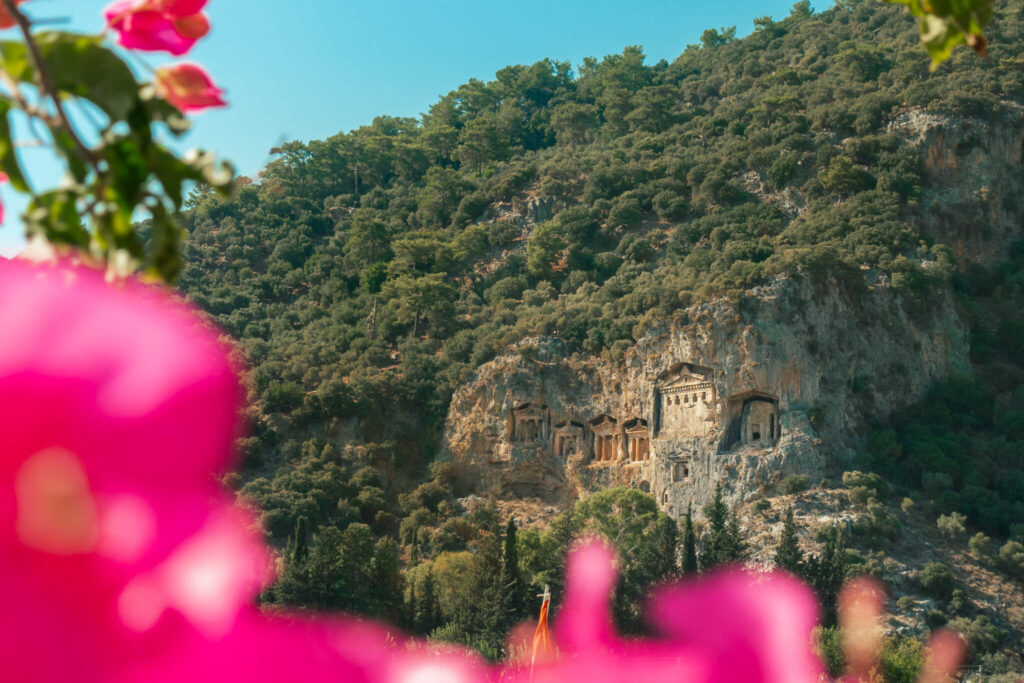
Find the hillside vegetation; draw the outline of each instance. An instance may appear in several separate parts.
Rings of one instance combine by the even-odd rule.
[[[881,270],[908,299],[925,306],[932,291],[954,285],[976,328],[972,348],[978,371],[940,387],[922,404],[878,427],[862,460],[903,492],[934,502],[934,513],[966,512],[968,524],[1004,540],[1024,517],[1024,413],[1019,409],[1022,372],[1020,257],[998,273],[955,263],[951,247],[928,237],[921,228],[923,177],[918,151],[887,125],[907,109],[996,120],[1024,96],[1024,3],[1003,2],[989,32],[991,58],[982,60],[963,50],[933,75],[913,22],[898,8],[863,0],[815,13],[804,0],[784,20],[757,19],[752,35],[738,40],[735,29],[709,30],[674,61],[647,64],[640,46],[576,66],[550,60],[502,69],[490,83],[473,80],[440,98],[418,119],[381,116],[365,127],[324,140],[283,144],[265,170],[228,199],[197,191],[185,218],[190,234],[181,286],[236,338],[251,370],[251,436],[244,440],[245,467],[227,482],[263,509],[267,533],[286,558],[284,578],[265,600],[314,607],[335,607],[382,615],[415,630],[469,641],[492,654],[510,614],[522,617],[528,582],[556,584],[569,531],[609,523],[608,501],[582,502],[548,530],[522,533],[513,567],[501,549],[498,513],[484,504],[465,515],[455,498],[464,495],[446,464],[433,462],[451,393],[479,365],[527,335],[558,335],[577,353],[620,357],[649,326],[681,319],[691,303],[722,295],[742,302],[745,290],[779,273],[838,280],[856,292],[865,268]],[[629,531],[650,547],[678,542],[655,506],[628,497],[611,505],[616,511],[635,508],[642,525]],[[629,566],[623,594],[636,598],[654,581],[675,571],[642,549]],[[521,589],[489,617],[472,608],[478,595],[504,594],[495,572]],[[635,606],[616,603],[620,622],[637,629]]]

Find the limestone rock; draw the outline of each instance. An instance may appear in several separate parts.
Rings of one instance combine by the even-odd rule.
[[[741,305],[722,299],[690,307],[683,324],[650,331],[618,363],[602,357],[570,358],[565,344],[556,337],[526,339],[482,367],[453,396],[444,432],[441,456],[452,460],[479,493],[505,498],[535,498],[557,505],[609,486],[630,485],[652,493],[665,511],[680,517],[691,503],[698,508],[708,501],[720,481],[729,504],[743,502],[792,474],[805,474],[816,482],[830,463],[842,463],[858,446],[866,419],[882,416],[919,397],[933,382],[967,366],[967,333],[947,292],[928,308],[912,303],[887,286],[863,284],[855,293],[836,282],[814,283],[808,278],[780,277],[754,291]]]

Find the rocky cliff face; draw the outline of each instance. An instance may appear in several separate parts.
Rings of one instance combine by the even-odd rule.
[[[689,504],[703,505],[722,481],[729,502],[739,502],[793,473],[820,478],[827,465],[848,463],[859,444],[865,422],[918,399],[934,381],[968,368],[968,334],[948,292],[939,292],[926,304],[902,297],[884,274],[866,271],[862,283],[814,282],[805,277],[781,277],[749,293],[740,305],[721,299],[689,308],[685,324],[650,331],[621,359],[569,357],[558,338],[528,339],[481,368],[453,397],[445,430],[442,455],[456,462],[478,491],[509,498],[536,497],[550,503],[564,502],[608,486],[624,484],[650,491],[667,512],[681,516]],[[925,234],[953,248],[958,265],[997,265],[1020,235],[1024,190],[1024,109],[1009,103],[983,120],[910,109],[893,119],[888,132],[903,136],[919,150],[926,181],[919,214]],[[525,232],[563,207],[564,201],[534,199],[495,209]],[[763,198],[797,214],[804,200],[788,196]]]
[[[537,497],[550,502],[566,501],[609,486],[624,484],[651,492],[669,514],[682,515],[688,504],[703,505],[721,480],[729,501],[738,502],[794,473],[820,478],[828,462],[848,459],[863,421],[919,397],[933,381],[967,365],[967,335],[949,296],[939,296],[928,306],[910,303],[886,286],[866,287],[854,294],[836,282],[816,283],[786,276],[758,289],[740,306],[721,299],[689,308],[687,324],[650,332],[617,363],[605,358],[570,358],[557,338],[529,339],[482,367],[453,397],[444,435],[443,452],[484,492],[503,497]]]
[[[980,263],[989,267],[1005,260],[1006,249],[1020,238],[1021,221],[1024,216],[1024,175],[1021,171],[1024,142],[1024,109],[1016,103],[1003,102],[999,111],[984,112],[984,118],[943,115],[917,109],[907,111],[895,118],[889,126],[889,131],[902,136],[918,148],[926,180],[921,203],[924,232],[931,237],[951,246],[959,264]]]

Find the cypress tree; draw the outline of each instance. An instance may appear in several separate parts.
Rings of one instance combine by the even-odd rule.
[[[834,626],[837,622],[837,600],[839,592],[845,580],[846,566],[845,539],[840,529],[836,526],[829,530],[822,553],[812,562],[810,567],[811,581],[818,595],[822,605],[823,617],[824,626]]]
[[[654,537],[651,544],[651,548],[654,554],[652,563],[653,575],[653,581],[665,580],[676,576],[680,573],[678,559],[678,525],[674,520],[666,516],[662,516],[657,520],[653,533]]]
[[[292,562],[296,564],[300,564],[304,563],[308,556],[308,531],[307,527],[308,523],[305,516],[300,516],[297,522],[295,532],[295,541],[291,557]]]
[[[698,571],[697,555],[696,550],[696,537],[692,520],[692,504],[689,504],[687,511],[684,526],[682,569],[683,573],[694,573]]]
[[[431,567],[428,568],[423,580],[421,592],[418,602],[417,627],[420,633],[428,634],[440,625],[441,618],[436,581]]]
[[[567,554],[571,543],[580,530],[580,524],[574,508],[570,508],[559,515],[552,522],[548,535],[551,541],[552,555],[549,559],[550,563],[549,580],[553,606],[559,604],[565,590],[565,575]]]
[[[525,616],[526,603],[525,594],[525,587],[520,573],[519,566],[517,540],[517,528],[514,518],[510,518],[506,526],[503,554],[503,572],[502,581],[507,597],[508,617],[509,625],[513,624]]]
[[[411,626],[412,629],[420,633],[424,633],[420,628],[421,622],[420,618],[421,612],[421,607],[417,598],[416,586],[414,581],[410,581],[408,596],[404,606],[403,613],[407,626]]]
[[[746,559],[748,552],[748,545],[739,524],[738,512],[734,509],[729,515],[726,531],[726,535],[725,546],[723,554],[725,562],[730,563],[742,562]]]
[[[735,510],[731,512],[722,500],[721,483],[717,487],[712,502],[703,508],[709,523],[708,543],[701,557],[701,569],[707,569],[744,560],[747,554],[747,545],[739,524],[738,514]]]
[[[729,516],[728,509],[722,500],[721,483],[716,486],[713,500],[704,507],[704,514],[708,521],[708,534],[706,546],[700,557],[701,569],[709,569],[725,563],[729,560],[728,556]]]
[[[797,537],[797,529],[792,508],[789,508],[786,514],[782,531],[776,551],[774,561],[777,568],[791,573],[795,575],[803,577],[805,570],[805,559],[799,545]]]

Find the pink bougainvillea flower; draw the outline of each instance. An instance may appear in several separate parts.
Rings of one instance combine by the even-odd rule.
[[[207,0],[120,0],[107,7],[104,13],[108,26],[118,33],[118,43],[126,48],[147,51],[166,51],[176,56],[187,53],[196,42],[207,34],[210,28],[208,18],[201,12]]]
[[[14,27],[17,23],[13,16],[10,14],[4,6],[0,5],[0,29],[6,29]],[[14,0],[14,4],[18,5],[28,0]]]
[[[20,261],[0,261],[0,494],[0,601],[6,606],[0,626],[0,658],[15,680],[89,680],[78,671],[98,672],[152,646],[143,635],[165,630],[168,623],[179,623],[184,631],[222,632],[241,604],[249,601],[266,578],[267,559],[263,545],[242,516],[228,507],[212,476],[231,465],[241,390],[218,332],[190,307],[164,290],[132,281],[110,284],[99,271],[69,264],[37,265]],[[75,642],[61,645],[61,656],[46,656],[56,632]]]
[[[811,592],[795,580],[782,574],[760,575],[734,570],[660,590],[650,602],[649,618],[660,637],[649,640],[624,640],[615,633],[608,607],[616,576],[611,550],[601,542],[591,541],[574,550],[568,565],[566,598],[556,625],[556,645],[561,656],[551,664],[537,667],[531,678],[538,683],[583,679],[589,683],[624,683],[633,681],[719,683],[735,681],[774,683],[795,683],[819,681],[823,668],[809,646],[818,611]],[[520,679],[529,679],[529,672],[522,672]]]
[[[182,63],[156,69],[155,86],[158,94],[184,113],[201,110],[212,107],[227,106],[223,98],[223,90],[216,86],[211,78],[201,66],[193,63]]]

